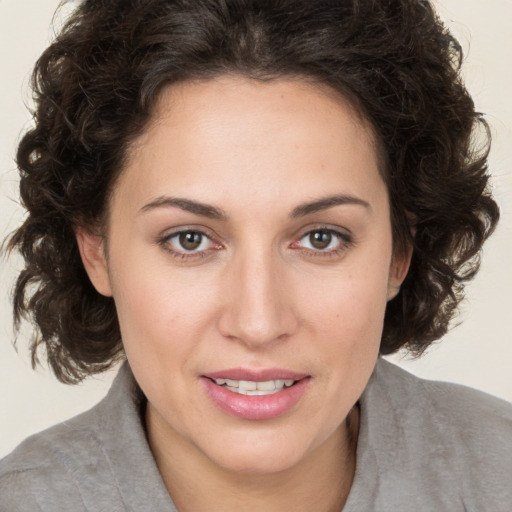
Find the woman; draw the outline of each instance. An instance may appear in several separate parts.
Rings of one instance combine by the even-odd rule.
[[[444,334],[462,296],[463,286],[476,273],[478,251],[495,226],[499,212],[487,188],[486,151],[476,151],[471,134],[486,126],[458,77],[459,46],[436,18],[428,1],[191,1],[147,0],[130,2],[84,2],[37,64],[34,84],[37,96],[36,125],[19,143],[20,193],[30,215],[9,242],[27,261],[15,290],[15,314],[31,316],[39,331],[32,350],[42,345],[59,380],[72,383],[127,359],[107,398],[91,411],[26,441],[2,462],[0,490],[7,510],[321,510],[506,510],[512,497],[510,488],[512,412],[504,402],[460,387],[418,380],[378,358],[404,347],[417,354]]]

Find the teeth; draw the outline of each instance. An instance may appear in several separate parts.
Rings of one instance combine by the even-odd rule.
[[[285,387],[291,387],[294,383],[294,379],[289,379],[283,380],[281,379],[265,381],[252,381],[224,379],[220,378],[221,379],[215,379],[216,384],[225,387],[229,390],[243,395],[260,396],[272,394],[279,392]]]
[[[255,391],[258,387],[258,383],[251,381],[246,381],[242,380],[238,382],[238,387],[240,390],[251,391]],[[235,387],[237,386],[232,386]]]
[[[256,382],[257,388],[258,390],[263,391],[272,391],[276,389],[276,385],[275,381],[271,380],[271,381]]]

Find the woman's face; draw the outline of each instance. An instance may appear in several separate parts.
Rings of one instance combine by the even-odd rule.
[[[377,155],[370,130],[344,99],[322,88],[300,81],[280,80],[263,83],[239,77],[222,77],[215,80],[171,86],[163,93],[150,126],[132,147],[126,167],[116,185],[110,205],[106,262],[99,239],[83,233],[78,236],[84,262],[98,291],[115,299],[126,354],[137,380],[148,399],[148,417],[155,429],[223,468],[240,471],[271,472],[292,467],[322,447],[338,432],[366,385],[377,358],[387,300],[396,293],[408,265],[392,257],[392,240],[387,190],[379,172]]]

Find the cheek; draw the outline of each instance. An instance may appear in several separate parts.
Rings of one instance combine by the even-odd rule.
[[[341,343],[349,345],[355,343],[359,345],[366,342],[380,342],[384,314],[386,306],[387,288],[387,269],[373,273],[362,268],[333,277],[326,282],[317,284],[304,298],[303,302],[307,311],[306,315],[310,322],[314,324],[315,328],[326,333],[336,334]]]
[[[124,258],[125,263],[118,265],[113,281],[114,294],[124,346],[129,359],[131,354],[147,360],[151,359],[157,364],[172,353],[176,359],[183,359],[200,337],[207,319],[213,316],[214,294],[213,286],[192,273],[172,272],[168,265],[130,264],[130,258]],[[138,272],[132,272],[132,268],[138,268]]]
[[[360,289],[352,290],[347,286],[343,293],[338,294],[329,302],[325,301],[322,308],[318,307],[313,318],[317,318],[311,331],[317,345],[315,354],[324,370],[321,374],[325,381],[328,390],[323,400],[329,402],[328,410],[341,412],[338,419],[344,417],[348,412],[347,405],[352,406],[362,392],[369,378],[378,355],[381,342],[385,301],[381,298],[374,297],[372,301],[367,295],[360,293]]]

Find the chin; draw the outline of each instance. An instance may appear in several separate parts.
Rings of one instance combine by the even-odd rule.
[[[212,450],[211,444],[204,452],[214,464],[226,471],[235,473],[260,475],[276,473],[287,470],[298,464],[306,455],[306,450],[295,443],[285,439],[275,433],[272,439],[264,443],[261,439],[250,441],[250,435],[242,442],[231,440],[226,444],[219,446]]]
[[[261,454],[239,454],[238,456],[230,455],[230,456],[214,462],[224,470],[231,473],[236,473],[246,475],[265,475],[276,474],[290,469],[297,465],[300,458],[294,457],[289,457],[283,458],[270,455],[266,456]]]

